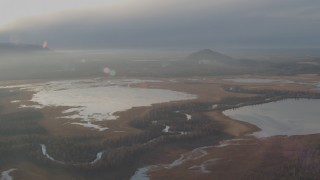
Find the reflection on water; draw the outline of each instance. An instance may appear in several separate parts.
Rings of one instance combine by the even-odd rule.
[[[234,110],[230,110],[224,111],[224,114],[232,118],[250,123],[255,125],[261,129],[261,131],[254,133],[255,136],[260,137],[267,137],[277,135],[302,135],[320,133],[320,113],[319,109],[320,105],[320,100],[308,99],[300,99],[296,100],[292,99],[277,102],[273,102],[260,105],[242,107]]]

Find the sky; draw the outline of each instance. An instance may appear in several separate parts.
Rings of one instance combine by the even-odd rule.
[[[42,44],[45,40],[52,48],[91,49],[116,48],[196,48],[229,47],[296,47],[301,48],[320,47],[320,0],[314,0],[192,0],[89,0],[30,0],[26,1],[16,0],[0,0],[0,42]]]

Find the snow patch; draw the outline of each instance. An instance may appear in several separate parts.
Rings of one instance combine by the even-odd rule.
[[[67,164],[67,163],[60,161],[56,160],[47,153],[47,149],[45,145],[44,144],[40,144],[42,152],[43,155],[48,159],[54,162],[62,164]],[[94,164],[101,160],[104,153],[103,151],[98,153],[97,152],[96,159],[92,160],[94,161],[89,162],[89,164]]]
[[[18,107],[20,108],[30,108],[41,109],[45,107],[41,105],[23,105],[23,104]]]
[[[172,163],[168,164],[164,164],[152,165],[141,168],[138,169],[134,175],[135,176],[132,176],[130,180],[141,180],[139,179],[149,180],[148,176],[146,175],[150,172],[157,171],[161,169],[171,169],[175,167],[179,166],[188,161],[192,160],[196,160],[201,158],[207,155],[208,153],[208,152],[204,150],[211,147],[209,146],[207,146],[203,147],[197,148],[193,150],[192,151],[181,155],[179,159],[173,161]]]
[[[170,126],[165,125],[167,126],[162,130],[162,132],[167,133],[169,132]]]
[[[42,153],[44,156],[52,161],[57,161],[47,153],[47,149],[45,145],[44,144],[40,144],[42,152]]]
[[[211,105],[213,106],[211,107],[213,110],[217,108],[219,106],[217,104],[213,104],[215,105]]]
[[[104,153],[105,152],[100,152],[98,153],[97,154],[96,159],[89,163],[90,164],[94,164],[101,160]]]
[[[12,100],[11,103],[20,103],[22,101],[18,100]]]
[[[139,180],[139,178],[143,179],[144,178],[148,178],[144,180],[149,180],[147,174],[151,172],[157,171],[163,169],[171,169],[173,168],[181,165],[188,161],[196,160],[204,157],[208,155],[208,153],[205,149],[214,148],[220,148],[232,145],[240,145],[238,141],[243,141],[247,139],[243,139],[237,138],[239,139],[233,139],[229,140],[221,141],[219,145],[213,146],[206,146],[197,148],[189,152],[182,154],[179,158],[168,164],[164,164],[152,165],[140,168],[137,170],[134,176],[132,176],[130,180]],[[200,165],[192,167],[191,166],[191,170],[195,170],[197,169],[201,171],[199,172],[210,173],[208,172],[210,171],[206,170],[206,167],[215,163],[216,163],[216,161],[220,160],[218,157],[217,159],[213,159],[206,161]]]
[[[11,169],[10,169],[6,171],[1,172],[1,179],[0,180],[13,180],[13,177],[9,175],[11,174],[9,173],[13,173],[11,172],[18,170],[14,168],[13,168]]]
[[[188,114],[185,114],[188,121],[192,119],[192,115]]]
[[[211,173],[211,171],[206,168],[209,166],[216,165],[218,161],[222,159],[223,158],[216,158],[212,159],[205,161],[199,165],[192,166],[188,169],[202,173]]]
[[[239,141],[244,141],[247,139],[235,138],[237,139],[225,140],[220,142],[219,145],[213,146],[213,147],[217,148],[221,148],[233,145],[241,145]]]
[[[233,79],[225,79],[226,81],[230,81],[238,83],[259,83],[263,84],[270,83],[294,83],[294,81],[283,79],[273,79],[257,78],[235,78]]]
[[[70,124],[83,126],[83,127],[87,128],[91,128],[96,129],[100,131],[104,131],[110,129],[106,127],[102,127],[99,125],[92,124],[89,120],[89,122],[79,123],[78,122],[70,123]]]
[[[150,166],[146,167],[144,167],[137,170],[134,175],[129,179],[132,180],[149,180],[151,179],[147,176],[147,172],[152,168],[152,166],[148,167]]]

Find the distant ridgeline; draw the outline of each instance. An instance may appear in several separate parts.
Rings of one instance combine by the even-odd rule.
[[[56,52],[48,48],[47,41],[41,45],[6,43],[0,43],[0,80],[35,79],[60,78],[58,79],[71,78],[106,76],[106,74],[102,69],[106,67],[114,69],[117,76],[144,77],[179,77],[202,76],[227,75],[253,74],[258,75],[283,75],[306,74],[319,74],[320,70],[320,58],[313,58],[293,59],[286,61],[268,60],[244,59],[240,59],[236,57],[231,57],[222,53],[216,52],[209,49],[200,50],[177,60],[135,61],[128,59],[119,60],[119,58],[110,57],[106,55],[98,54],[87,54],[82,52],[66,53]]]
[[[28,44],[10,43],[0,43],[0,54],[9,53],[18,53],[35,52],[48,51],[50,50],[46,47],[41,46],[43,45]]]
[[[199,64],[209,64],[213,62],[221,62],[226,63],[230,62],[234,60],[232,57],[222,54],[218,52],[213,51],[209,49],[205,49],[191,54],[185,58],[185,62],[186,61]]]
[[[221,53],[213,51],[209,49],[205,49],[193,53],[186,57],[179,60],[172,64],[172,68],[170,68],[175,70],[171,72],[167,72],[167,74],[175,73],[174,75],[182,76],[187,75],[209,75],[230,74],[240,74],[244,72],[252,69],[251,67],[259,63],[260,67],[262,63],[251,60],[237,59]],[[268,67],[269,63],[266,64],[268,65],[263,67]]]
[[[195,75],[203,75],[240,74],[244,74],[248,73],[253,74],[279,74],[283,75],[305,73],[319,73],[320,69],[320,58],[314,58],[300,59],[288,61],[260,61],[252,59],[236,59],[218,52],[213,51],[209,49],[206,49],[193,53],[177,62],[174,66],[176,74],[182,75],[187,72],[188,75],[192,74]],[[168,75],[172,72],[167,72]]]

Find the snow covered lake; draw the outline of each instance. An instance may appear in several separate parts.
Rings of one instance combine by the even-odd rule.
[[[51,81],[53,82],[22,85],[16,87],[24,90],[33,91],[34,93],[31,101],[37,104],[30,107],[41,108],[51,106],[60,106],[69,107],[71,108],[63,112],[66,115],[61,118],[76,119],[81,119],[82,122],[72,123],[88,128],[92,128],[101,131],[107,130],[107,127],[101,127],[93,123],[97,121],[112,120],[119,118],[114,114],[117,112],[124,111],[134,107],[149,106],[153,104],[193,99],[197,98],[197,96],[181,92],[159,89],[136,88],[130,87],[133,84],[141,83],[156,82],[151,80],[125,79],[110,80],[96,79],[90,79],[86,80]],[[29,107],[22,104],[21,107]],[[13,87],[4,87],[7,88],[15,88]]]
[[[320,100],[310,99],[289,99],[286,100],[258,105],[241,107],[233,110],[224,111],[224,114],[234,119],[250,123],[255,125],[262,130],[253,134],[253,135],[259,137],[266,137],[278,135],[303,135],[320,133],[320,107]]]
[[[225,80],[234,82],[239,83],[256,83],[260,84],[277,83],[294,83],[294,81],[287,80],[283,79],[273,79],[257,78],[236,78],[232,79],[225,79]]]

